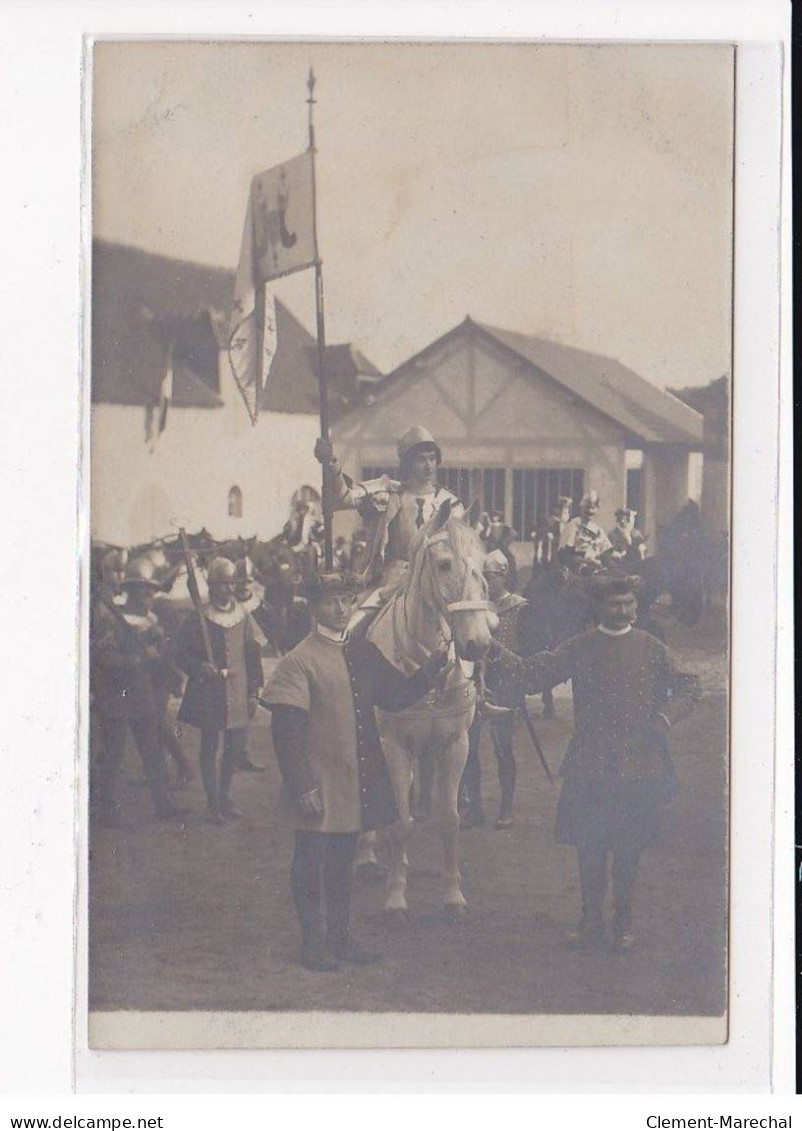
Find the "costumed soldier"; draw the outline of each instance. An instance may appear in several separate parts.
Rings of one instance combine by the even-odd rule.
[[[600,504],[596,490],[592,490],[580,501],[580,514],[566,523],[563,529],[560,544],[560,559],[570,563],[598,565],[611,548],[610,541],[607,535],[595,520]]]
[[[183,815],[184,811],[173,804],[168,793],[168,783],[161,737],[166,696],[165,687],[175,673],[168,654],[166,637],[152,610],[154,596],[159,587],[153,576],[153,565],[143,558],[129,562],[121,587],[126,597],[124,605],[114,604],[110,595],[98,600],[94,613],[91,634],[93,708],[98,720],[102,748],[96,764],[96,810],[100,823],[114,827],[121,824],[118,782],[128,731],[132,734],[140,756],[158,819],[169,819]]]
[[[437,483],[438,468],[442,461],[441,449],[430,432],[421,425],[412,425],[398,439],[399,481],[385,475],[374,481],[356,482],[342,472],[330,446],[318,439],[314,453],[321,463],[328,463],[332,476],[335,509],[357,509],[368,530],[367,561],[363,569],[377,577],[381,586],[360,604],[366,612],[380,607],[397,587],[408,569],[410,545],[415,534],[436,513],[443,502],[450,499],[456,508],[463,509],[461,501],[451,492]],[[430,815],[435,760],[431,751],[424,751],[418,762],[419,775],[418,796],[414,811],[418,819]]]
[[[310,580],[307,589],[315,625],[311,633],[279,662],[260,701],[271,710],[273,745],[283,779],[282,802],[294,815],[295,847],[290,876],[292,892],[302,931],[301,963],[308,968],[321,971],[335,970],[339,962],[365,964],[379,957],[356,944],[348,933],[352,866],[359,833],[387,827],[398,819],[391,781],[381,747],[373,707],[395,712],[411,705],[430,689],[447,659],[447,651],[434,654],[417,672],[406,678],[386,660],[376,646],[364,639],[349,639],[347,630],[355,596],[354,584],[345,575],[333,572]],[[326,930],[324,934],[321,902],[325,901]]]
[[[263,683],[261,655],[256,635],[257,629],[250,614],[234,597],[236,566],[227,558],[217,557],[210,562],[208,573],[209,600],[202,610],[213,660],[208,661],[203,629],[197,616],[190,617],[183,628],[177,650],[177,660],[189,677],[178,716],[179,720],[201,728],[200,765],[210,821],[219,825],[241,816],[230,800],[230,787],[238,761],[247,754],[248,723],[256,711],[258,695]],[[218,766],[221,733],[223,738],[223,752]]]
[[[247,555],[235,562],[235,571],[234,594],[237,601],[250,615],[254,614],[262,605],[264,597],[264,587],[255,579],[253,563]],[[237,757],[237,769],[248,772],[265,773],[265,766],[252,761],[249,755],[246,736],[245,750]],[[268,642],[255,617],[252,616],[252,628],[255,641],[261,651]]]
[[[582,918],[568,940],[572,946],[595,946],[604,941],[603,909],[608,883],[608,857],[612,855],[612,880],[615,909],[612,924],[613,948],[626,952],[634,943],[631,919],[633,896],[640,854],[654,839],[661,808],[675,795],[678,786],[668,752],[667,731],[695,708],[701,694],[698,677],[682,671],[668,648],[651,635],[633,627],[637,607],[633,579],[625,577],[598,578],[594,587],[598,627],[565,642],[553,651],[521,659],[494,641],[485,659],[497,686],[506,686],[508,694],[536,692],[571,679],[575,718],[574,731],[562,768],[563,781],[556,821],[557,840],[576,846],[582,897]]]
[[[105,617],[104,602],[110,603],[113,607],[121,608],[126,604],[127,596],[122,586],[128,561],[128,553],[126,549],[116,548],[105,551],[100,559],[99,580],[99,587],[93,590],[93,595],[90,607],[90,641],[95,639],[96,620],[98,616]],[[90,690],[90,749],[92,761],[100,764],[102,744],[100,718],[95,706],[94,686]],[[94,684],[94,665],[92,665],[91,676]]]
[[[571,514],[573,503],[571,496],[560,496],[555,507],[549,517],[548,524],[548,532],[551,536],[551,553],[549,558],[550,562],[555,558],[561,545],[565,528],[571,520]]]
[[[487,554],[497,549],[504,555],[508,563],[509,583],[513,589],[517,589],[518,581],[517,561],[510,544],[517,539],[517,530],[505,523],[503,513],[499,511],[493,511],[490,516],[486,540],[484,544]]]
[[[127,595],[123,587],[129,557],[127,549],[113,549],[104,554],[101,564],[101,582],[105,592],[116,606],[125,606]]]
[[[541,520],[532,535],[534,545],[533,558],[533,564],[535,568],[546,568],[556,563],[562,540],[563,532],[571,517],[572,499],[568,496],[560,496],[555,506],[545,521]]]
[[[615,513],[616,525],[609,533],[608,537],[611,545],[609,559],[618,566],[629,572],[637,572],[647,552],[646,540],[642,533],[635,527],[636,510],[628,507],[618,508]]]
[[[498,687],[492,669],[486,673],[484,704],[477,710],[472,729],[477,726],[477,732],[469,735],[469,755],[461,782],[462,825],[466,827],[484,824],[484,817],[481,796],[481,767],[479,751],[479,734],[484,718],[489,722],[497,766],[501,797],[500,813],[495,827],[502,830],[513,824],[512,812],[516,775],[516,765],[513,748],[513,735],[516,709],[522,705],[522,696],[505,697],[503,686]],[[488,585],[488,594],[498,616],[498,626],[492,635],[500,644],[519,655],[522,650],[519,622],[522,611],[529,605],[523,597],[509,589],[510,571],[508,560],[502,550],[495,549],[485,557],[483,572]]]

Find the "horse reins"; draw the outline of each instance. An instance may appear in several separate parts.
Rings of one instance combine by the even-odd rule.
[[[464,612],[489,612],[493,610],[490,600],[474,599],[466,599],[467,592],[472,571],[478,573],[471,565],[467,565],[462,595],[459,600],[451,602],[444,602],[434,569],[433,562],[427,551],[431,545],[448,540],[449,536],[447,530],[442,530],[424,537],[423,551],[432,577],[434,591],[444,607],[445,612],[440,611],[441,632],[444,625],[448,629],[449,637],[443,632],[444,639],[450,644],[455,644],[454,631],[448,614]]]

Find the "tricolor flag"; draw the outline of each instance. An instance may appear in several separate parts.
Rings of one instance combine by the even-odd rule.
[[[158,435],[163,434],[166,424],[168,410],[172,401],[174,372],[173,371],[173,346],[171,341],[168,348],[164,375],[161,382],[158,416]]]
[[[257,423],[260,396],[277,349],[275,301],[272,291],[266,284],[273,280],[310,267],[316,262],[313,203],[313,177],[312,154],[308,152],[254,177],[251,184],[236,280],[228,352],[233,375],[247,407],[252,423]],[[264,297],[263,305],[258,300],[261,287]]]
[[[160,387],[160,392],[158,406],[148,406],[146,417],[146,425],[147,441],[152,452],[155,448],[155,444],[165,429],[169,407],[172,401],[174,372],[173,363],[173,344],[171,340],[167,347],[164,371]]]

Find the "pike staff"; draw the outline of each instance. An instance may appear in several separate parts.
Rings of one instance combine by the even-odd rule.
[[[308,114],[309,148],[312,173],[312,217],[314,252],[317,350],[316,354],[319,397],[320,438],[326,445],[330,442],[325,351],[326,347],[322,263],[319,254],[317,231],[315,156],[316,150],[313,114],[315,102],[314,93],[315,81],[314,70],[310,67],[307,84],[309,93],[307,101],[309,108]],[[330,467],[325,462],[322,466],[322,490],[321,495],[324,526],[324,551],[326,572],[333,570],[332,515],[332,479]]]
[[[179,527],[179,536],[187,570],[187,586],[200,626],[207,662],[216,668],[207,621],[205,617],[192,559],[192,555],[185,528]]]

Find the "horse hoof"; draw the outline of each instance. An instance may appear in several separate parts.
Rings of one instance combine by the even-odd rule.
[[[383,878],[384,873],[376,861],[366,861],[358,865],[356,870],[357,876],[360,881],[369,883],[380,882]]]
[[[385,909],[384,915],[386,923],[392,928],[396,930],[406,928],[409,922],[408,912],[401,908]]]
[[[468,917],[468,910],[466,905],[446,905],[444,910],[446,921],[453,924],[457,924],[464,923]]]

